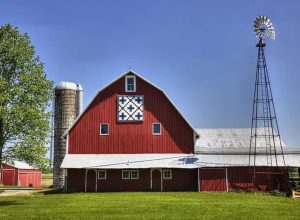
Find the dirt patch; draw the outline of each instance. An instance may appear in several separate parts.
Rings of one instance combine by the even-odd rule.
[[[0,196],[11,196],[26,195],[30,195],[35,191],[29,190],[2,190],[4,191],[0,193]]]

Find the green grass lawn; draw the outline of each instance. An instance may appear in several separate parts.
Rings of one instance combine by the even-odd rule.
[[[84,193],[62,194],[36,194],[29,196],[0,197],[0,219],[87,219],[185,219],[282,219],[300,219],[300,200],[283,197],[278,197],[269,195],[246,193],[209,193],[187,192],[157,193],[147,192],[145,193]]]

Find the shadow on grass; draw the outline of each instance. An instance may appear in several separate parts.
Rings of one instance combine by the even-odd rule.
[[[22,203],[14,201],[0,201],[0,207],[5,206],[21,205],[25,204],[23,203]]]

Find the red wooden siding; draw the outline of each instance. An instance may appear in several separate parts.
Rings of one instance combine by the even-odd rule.
[[[287,191],[289,186],[289,181],[288,172],[286,169],[273,167],[273,168],[259,167],[256,168],[256,180],[254,185],[253,182],[253,167],[228,167],[227,171],[228,191],[243,190],[252,190],[256,189],[262,191],[274,190]],[[200,170],[200,187],[201,191],[227,191],[226,180],[226,168],[204,168]],[[276,174],[269,175],[265,173],[271,171]]]
[[[172,179],[164,179],[163,182],[163,191],[197,191],[197,170],[195,169],[173,169],[172,172]]]
[[[29,187],[40,188],[41,186],[41,178],[42,174],[41,171],[35,170],[27,170],[19,169],[19,186]]]
[[[97,192],[118,191],[151,191],[150,169],[139,169],[139,179],[122,179],[122,170],[117,169],[115,170],[106,170],[106,180],[97,180]],[[168,180],[163,179],[162,181],[163,191],[197,191],[197,170],[177,169],[172,169],[172,179]],[[85,169],[68,169],[67,185],[68,191],[85,191]],[[96,172],[93,170],[89,170],[87,177],[87,191],[95,191],[96,182],[95,184]],[[153,191],[160,191],[160,183],[161,178],[159,170],[154,170],[152,174],[153,182]]]
[[[77,191],[84,192],[85,190],[85,170],[83,169],[68,169],[67,172],[67,189],[70,191]]]
[[[139,172],[139,179],[122,179],[122,170],[107,170],[107,179],[105,180],[98,180],[98,191],[145,191],[150,190],[150,170],[146,169],[140,169]]]
[[[125,93],[125,76],[112,84],[100,93],[69,133],[69,138],[68,153],[73,154],[106,154],[129,153],[193,153],[194,149],[194,131],[187,123],[162,92],[157,89],[136,75],[136,93]],[[131,123],[117,122],[117,95],[144,95],[144,122]],[[100,123],[109,123],[109,136],[99,136],[99,129]],[[152,123],[160,122],[162,126],[162,130],[161,135],[153,136],[152,131]]]
[[[3,168],[1,178],[2,184],[0,181],[0,184],[7,185],[17,185],[18,183],[18,169],[12,166],[5,164],[3,164]]]
[[[162,179],[162,185],[161,182],[161,177],[159,168],[152,172],[152,191],[160,191],[162,186],[163,191],[198,191],[198,184],[200,184],[200,191],[227,191],[226,178],[226,168],[203,168],[199,170],[199,182],[198,179],[197,169],[172,169],[172,180]],[[227,169],[228,191],[243,190],[252,190],[256,189],[262,191],[266,191],[272,189],[276,189],[282,191],[288,191],[288,171],[282,168],[273,168],[275,172],[285,174],[272,174],[268,180],[268,175],[264,174],[257,174],[255,188],[252,182],[253,168],[245,167],[231,167]],[[106,180],[97,180],[97,192],[106,191],[151,191],[151,180],[150,176],[151,169],[139,169],[139,179],[122,179],[122,170],[117,169],[115,170],[106,170]],[[69,191],[85,191],[85,169],[68,169],[67,187]],[[96,183],[97,173],[93,170],[89,170],[87,177],[87,191],[95,192],[96,188]],[[268,168],[258,167],[256,172],[266,172]],[[269,180],[270,182],[270,189],[269,186]]]
[[[1,178],[3,186],[4,185],[11,186],[9,185],[28,187],[40,188],[41,184],[41,175],[42,175],[41,171],[37,170],[29,169],[19,169],[15,167],[9,165],[3,164],[3,169]]]
[[[230,190],[252,190],[253,188],[253,177],[252,173],[249,168],[245,167],[246,168],[240,167],[236,167],[238,168],[229,168],[227,169],[228,175],[228,181]],[[260,176],[260,178],[259,177],[261,183],[262,181]]]
[[[203,169],[200,169],[199,173],[200,179],[200,190],[203,191],[226,191],[226,184],[225,169],[223,168],[207,168]]]
[[[5,169],[17,169],[14,167],[6,164],[2,164],[4,170]]]
[[[17,170],[13,169],[11,170],[3,170],[2,175],[2,179],[3,185],[17,185],[16,178],[17,174]]]

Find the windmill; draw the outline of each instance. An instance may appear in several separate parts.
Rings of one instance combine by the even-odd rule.
[[[268,178],[269,180],[273,170],[272,167],[286,166],[283,151],[277,120],[273,99],[267,66],[265,58],[264,49],[266,45],[266,41],[269,39],[275,40],[275,32],[272,24],[269,18],[265,16],[258,16],[255,20],[253,25],[256,36],[258,38],[258,42],[256,46],[258,50],[254,96],[252,114],[252,119],[251,134],[249,156],[249,166],[253,166],[253,183],[255,184],[255,179],[258,172],[256,168],[258,160],[257,155],[265,155],[263,160],[263,166],[268,167],[266,174],[268,174]],[[260,157],[260,167],[262,162],[262,161]]]

